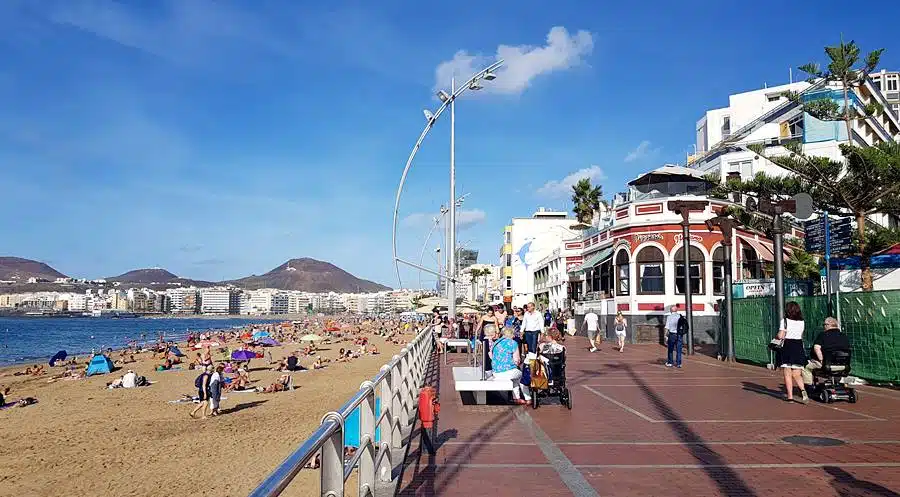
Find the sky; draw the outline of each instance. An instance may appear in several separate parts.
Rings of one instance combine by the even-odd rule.
[[[898,19],[900,7],[889,2],[857,9],[824,0],[812,8],[766,0],[754,3],[650,0],[643,2],[454,2],[454,10],[399,0],[375,2],[220,1],[5,0],[0,9],[0,254],[40,260],[73,277],[106,277],[143,267],[163,267],[183,277],[218,281],[265,272],[294,257],[327,260],[360,277],[398,288],[391,250],[393,204],[406,159],[426,123],[422,110],[440,106],[434,91],[449,88],[452,76],[462,80],[501,57],[506,61],[493,81],[458,98],[456,113],[457,195],[467,195],[458,215],[460,244],[480,250],[480,262],[497,263],[503,227],[512,217],[528,217],[539,207],[570,210],[570,186],[584,176],[601,185],[608,198],[640,173],[668,162],[683,162],[694,141],[696,121],[709,109],[726,106],[729,94],[788,82],[789,68],[824,59],[822,47],[844,38],[856,40],[864,50],[886,48],[881,67],[900,70],[900,39],[887,19]],[[437,267],[433,250],[443,243],[440,229],[424,244],[439,208],[449,200],[450,115],[443,114],[415,157],[401,199],[397,250],[404,259],[418,261],[424,249],[424,266]],[[418,287],[419,271],[401,269],[403,287]],[[425,273],[422,285],[435,281]]]

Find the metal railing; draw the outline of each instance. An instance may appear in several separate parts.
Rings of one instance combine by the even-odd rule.
[[[359,497],[375,496],[376,477],[382,482],[390,482],[392,477],[391,450],[403,446],[403,429],[408,427],[417,405],[418,388],[422,385],[434,345],[432,327],[428,326],[386,364],[375,377],[362,383],[359,391],[338,410],[324,414],[320,427],[290,455],[251,493],[249,497],[272,497],[280,495],[303,468],[316,454],[320,453],[320,469],[321,495],[325,497],[343,497],[346,481],[358,464]],[[358,406],[360,410],[359,448],[348,462],[344,460],[345,421]],[[376,427],[380,432],[380,445],[376,445],[375,437]],[[380,400],[381,413],[377,416],[376,397]]]

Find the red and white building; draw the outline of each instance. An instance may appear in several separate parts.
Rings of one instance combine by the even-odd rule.
[[[669,200],[701,200],[710,202],[704,210],[690,213],[690,268],[695,342],[712,343],[717,335],[719,301],[724,298],[724,249],[719,230],[710,231],[704,222],[720,213],[730,202],[705,196],[707,184],[696,170],[674,166],[665,166],[640,176],[629,183],[630,191],[624,199],[614,204],[605,227],[586,230],[579,239],[566,241],[557,252],[556,267],[552,260],[543,260],[536,268],[535,281],[541,281],[546,273],[549,288],[556,288],[555,272],[544,268],[558,267],[566,261],[566,304],[559,307],[574,309],[577,322],[590,308],[601,316],[601,322],[611,323],[617,311],[621,311],[629,321],[629,338],[638,341],[659,339],[667,307],[675,305],[684,310],[684,266],[681,216],[666,209]],[[736,229],[731,256],[734,281],[768,277],[774,256],[772,241],[753,231]],[[796,238],[803,235],[799,232],[791,232]],[[536,293],[541,286],[536,283]]]

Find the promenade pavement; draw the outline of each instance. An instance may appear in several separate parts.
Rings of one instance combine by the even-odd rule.
[[[435,430],[436,455],[423,452],[415,430],[396,493],[403,496],[681,496],[900,496],[900,391],[867,387],[858,388],[859,403],[788,403],[782,400],[780,372],[747,365],[729,365],[704,356],[686,357],[683,369],[664,367],[665,348],[657,345],[631,345],[621,354],[606,342],[598,353],[589,353],[584,338],[568,338],[568,380],[573,398],[573,411],[550,400],[538,407],[504,405],[502,396],[489,396],[488,405],[471,405],[453,388],[452,366],[465,365],[465,354],[450,354],[448,364],[435,360],[428,380],[439,388],[442,409]],[[840,441],[839,446],[797,445],[784,439],[794,436],[826,437]]]

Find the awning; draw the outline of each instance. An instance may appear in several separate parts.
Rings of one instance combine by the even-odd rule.
[[[747,237],[739,235],[740,240],[749,245],[755,250],[759,258],[759,260],[767,262],[774,262],[774,255],[773,251],[767,248],[758,241],[752,238]]]
[[[604,261],[611,258],[613,249],[611,246],[607,248],[603,249],[591,257],[582,264],[578,271],[582,271],[590,269]]]

